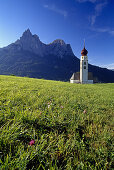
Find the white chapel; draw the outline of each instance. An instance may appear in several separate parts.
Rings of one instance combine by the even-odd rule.
[[[93,79],[92,73],[89,72],[88,74],[88,55],[87,57],[88,52],[85,48],[85,41],[84,43],[84,47],[82,51],[81,52],[80,67],[80,74],[79,72],[73,73],[73,74],[70,80],[70,83],[74,83],[89,84],[93,84],[93,82],[92,77]]]

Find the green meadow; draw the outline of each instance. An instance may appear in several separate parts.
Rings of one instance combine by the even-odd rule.
[[[114,84],[93,84],[89,85],[71,84],[68,82],[64,82],[34,79],[31,78],[10,76],[0,76],[0,169],[3,170],[27,170],[45,169],[48,170],[76,170],[113,170],[113,152],[114,154],[113,145],[113,133],[114,97]],[[31,140],[35,141],[34,145],[30,145]]]

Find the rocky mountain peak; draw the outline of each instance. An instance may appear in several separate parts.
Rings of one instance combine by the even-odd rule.
[[[42,42],[41,42],[39,38],[36,34],[34,35],[33,36],[30,30],[30,29],[29,29],[25,30],[25,31],[22,35],[18,41],[16,41],[16,45],[17,44],[21,46],[23,50],[29,51],[40,55],[42,56],[43,55],[43,51],[42,47],[44,46]]]
[[[62,46],[62,45],[66,45],[66,43],[62,40],[61,39],[57,39],[53,41],[52,44],[58,44]]]
[[[57,39],[55,40],[47,46],[51,47],[49,49],[49,50],[51,54],[56,55],[61,58],[63,58],[65,56],[74,56],[73,52],[71,48],[70,44],[66,44],[62,39]]]
[[[27,29],[27,31],[26,29],[22,36],[23,37],[28,37],[32,36],[32,34],[30,30],[31,29]]]
[[[12,50],[13,51],[20,50],[29,51],[38,55],[39,56],[43,56],[50,55],[57,56],[61,58],[63,58],[65,56],[70,56],[68,55],[72,56],[74,55],[71,48],[69,44],[67,44],[61,39],[57,39],[53,41],[53,42],[49,44],[45,44],[40,41],[39,37],[35,34],[33,35],[30,30],[31,29],[26,29],[28,30],[25,30],[21,37],[16,42],[12,44],[5,48]]]
[[[25,31],[22,35],[22,37],[20,37],[20,40],[30,40],[31,41],[33,39],[37,41],[40,41],[38,36],[35,34],[33,35],[30,30],[31,29],[29,29],[25,30]]]

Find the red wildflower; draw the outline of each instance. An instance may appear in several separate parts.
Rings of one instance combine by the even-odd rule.
[[[30,147],[31,146],[35,144],[35,140],[31,140],[29,143]]]

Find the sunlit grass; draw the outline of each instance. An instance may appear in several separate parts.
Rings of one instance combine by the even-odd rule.
[[[60,82],[17,77],[11,76],[0,76],[0,142],[0,150],[1,158],[0,163],[1,169],[77,169],[112,169],[113,155],[113,124],[114,102],[114,84],[103,84],[83,85]],[[31,140],[35,140],[35,144],[31,146],[30,143]]]

